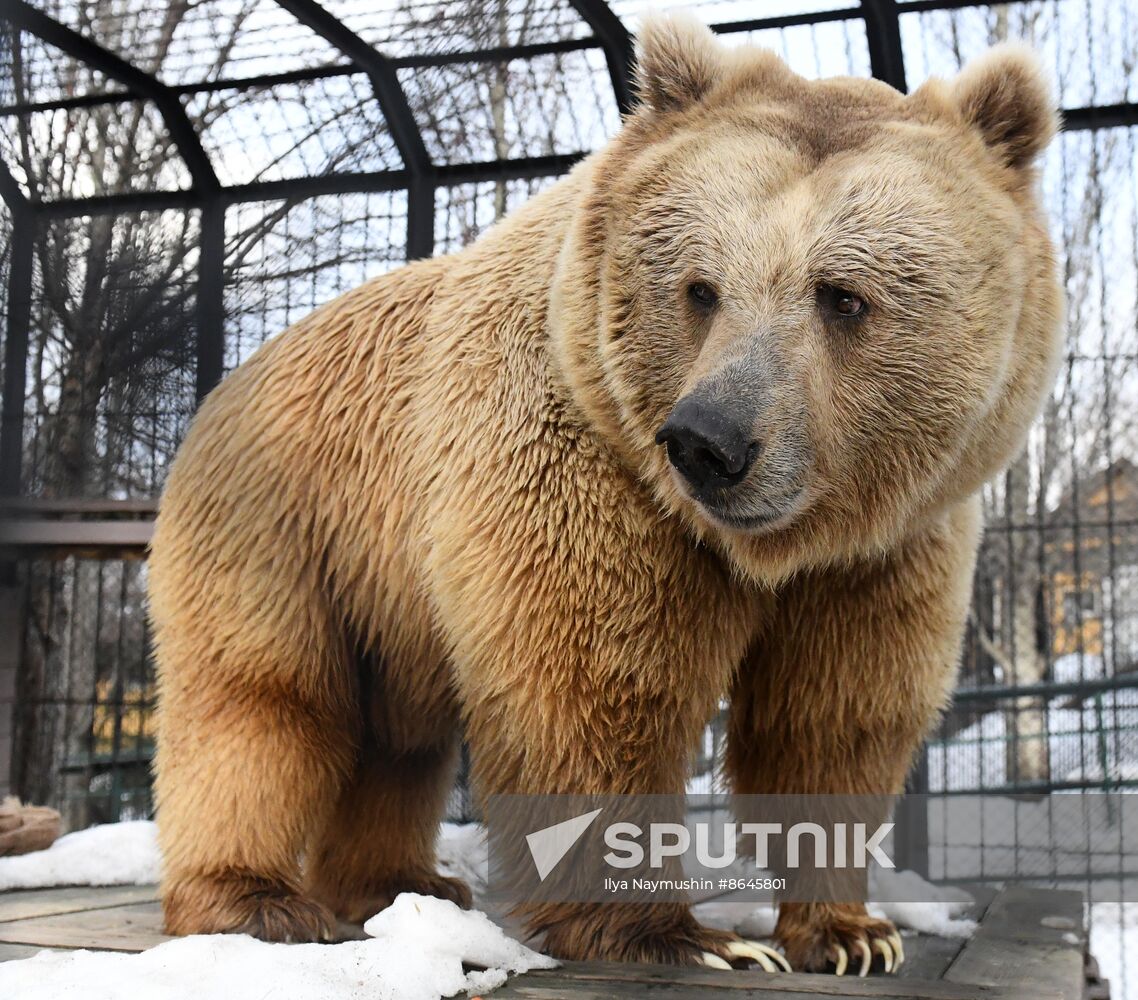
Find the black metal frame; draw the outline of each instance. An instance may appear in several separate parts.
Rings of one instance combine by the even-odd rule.
[[[177,95],[155,77],[144,72],[88,38],[38,10],[23,0],[9,0],[9,4],[0,14],[17,28],[29,33],[125,85],[133,98],[150,100],[159,111],[190,173],[195,191],[204,198],[220,189],[220,183],[197,133]]]
[[[906,79],[900,29],[898,4],[893,0],[863,0],[871,68],[874,76],[903,92],[908,90]]]
[[[12,215],[11,254],[7,293],[8,310],[5,342],[2,408],[0,412],[0,497],[17,497],[20,491],[23,443],[23,414],[27,358],[31,315],[35,217],[25,198],[13,198],[7,190],[3,196]]]
[[[631,37],[627,29],[604,0],[571,0],[572,5],[591,28],[603,47],[617,105],[622,115],[629,112],[633,105],[633,79],[634,51]]]
[[[366,74],[404,164],[409,173],[407,186],[408,196],[406,257],[411,260],[430,256],[433,250],[433,233],[435,169],[394,68],[386,57],[326,10],[315,0],[277,0],[279,5],[332,45]]]

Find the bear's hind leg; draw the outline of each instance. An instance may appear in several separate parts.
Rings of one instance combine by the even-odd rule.
[[[361,923],[390,904],[400,892],[414,892],[449,899],[466,909],[471,905],[471,892],[463,881],[436,873],[435,843],[457,764],[457,739],[452,739],[439,746],[396,751],[385,746],[367,745],[324,825],[316,834],[308,852],[306,879],[308,893],[346,922]]]

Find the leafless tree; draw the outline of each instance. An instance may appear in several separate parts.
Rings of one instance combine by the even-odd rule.
[[[1134,283],[1138,260],[1105,261],[1102,252],[1105,232],[1111,224],[1107,192],[1126,184],[1135,164],[1124,135],[1106,131],[1061,138],[1049,172],[1048,208],[1055,224],[1066,297],[1067,358],[1057,384],[1025,448],[1001,478],[984,492],[988,533],[979,558],[977,589],[989,602],[974,609],[970,630],[991,674],[969,679],[1019,686],[1045,681],[1056,650],[1052,630],[1065,611],[1054,604],[1069,590],[1056,587],[1059,580],[1078,593],[1084,582],[1072,566],[1080,559],[1066,525],[1088,517],[1076,498],[1079,484],[1122,455],[1135,454],[1137,400],[1123,402],[1113,399],[1105,329],[1111,321],[1095,299],[1115,275]],[[958,66],[965,62],[967,38],[980,18],[987,45],[1019,38],[1056,55],[1056,76],[1062,93],[1068,66],[1079,66],[1090,29],[1061,32],[1055,4],[994,5],[981,11],[944,11],[937,31],[930,33],[934,44]],[[1042,699],[1022,696],[1007,703],[1006,775],[1011,783],[1049,779],[1047,707]],[[1138,42],[1123,40],[1122,65],[1109,73],[1130,76],[1138,62]],[[1090,72],[1090,103],[1103,103],[1097,88],[1105,79]],[[1105,370],[1090,375],[1085,362],[1094,357]]]
[[[30,338],[24,493],[45,498],[149,496],[154,493],[192,414],[195,357],[194,314],[199,227],[194,211],[169,211],[85,216],[41,223],[34,246],[37,282]],[[71,767],[79,783],[86,780],[79,766],[95,750],[96,702],[134,697],[123,690],[122,664],[145,657],[145,631],[123,625],[142,618],[145,574],[123,573],[121,587],[107,586],[105,565],[94,559],[29,566],[15,778],[22,795],[33,801],[56,801],[60,773]],[[168,188],[183,180],[177,151],[153,108],[140,100],[18,117],[12,157],[39,199],[49,200]],[[129,57],[147,73],[163,72],[178,30],[192,9],[185,0],[150,9],[126,0],[75,6],[76,28]],[[16,34],[12,39],[12,96],[17,103],[33,102],[46,74],[60,93],[83,93],[104,86],[87,67],[68,59],[48,61],[38,43]],[[236,272],[296,202],[276,200],[227,238],[226,269]],[[198,71],[202,79],[218,78],[255,2],[242,0],[230,18],[216,24],[216,50]],[[204,132],[249,95],[219,91],[196,108],[194,125]],[[278,152],[278,161],[320,131],[319,116]],[[87,822],[86,803],[77,795],[69,818],[72,826]],[[351,152],[346,144],[330,150],[325,168],[331,170]],[[115,621],[133,648],[121,649],[103,623]]]

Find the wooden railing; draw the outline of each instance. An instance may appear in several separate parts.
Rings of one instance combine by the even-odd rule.
[[[62,557],[76,555],[88,555],[105,557],[142,558],[149,543],[157,510],[157,500],[60,499],[0,499],[0,557]]]

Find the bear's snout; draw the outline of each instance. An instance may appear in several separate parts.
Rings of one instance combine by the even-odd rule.
[[[697,494],[733,486],[743,481],[760,450],[760,443],[753,440],[751,427],[723,408],[689,395],[678,402],[656,434],[656,444],[666,444],[669,461]]]

